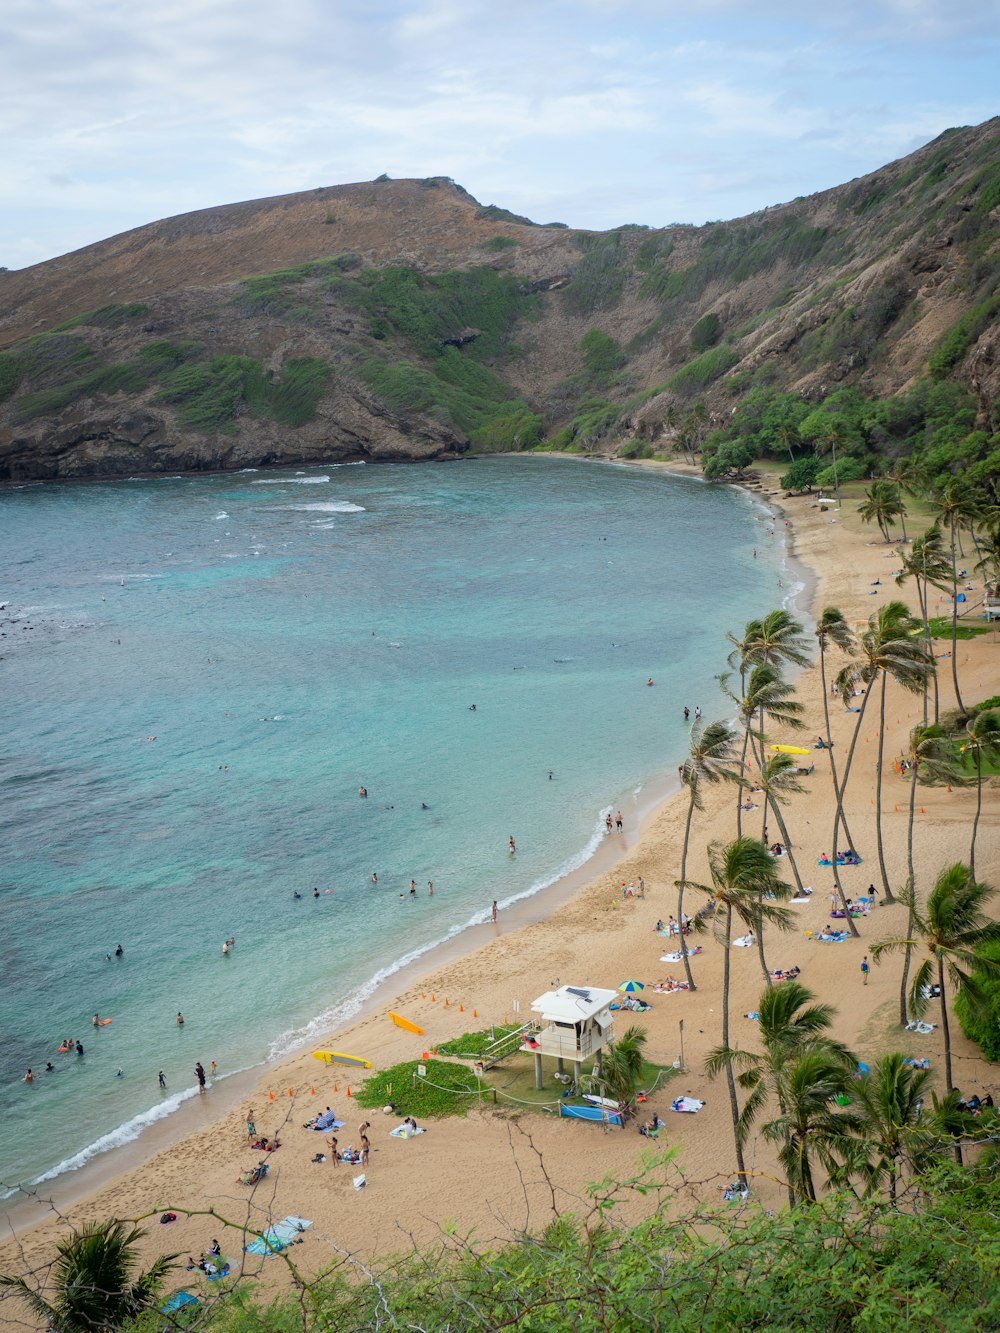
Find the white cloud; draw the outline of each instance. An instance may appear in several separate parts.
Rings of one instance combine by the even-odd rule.
[[[169,0],[141,7],[122,0],[7,0],[0,15],[0,123],[5,169],[0,181],[0,263],[26,264],[151,219],[196,207],[377,175],[451,175],[472,191],[518,211],[584,226],[605,225],[610,215],[651,223],[740,213],[864,173],[958,123],[973,123],[995,113],[998,0],[844,0],[839,6],[803,6],[799,0],[703,0],[510,0],[288,0]]]

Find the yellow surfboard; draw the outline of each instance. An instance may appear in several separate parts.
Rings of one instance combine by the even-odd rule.
[[[388,1011],[388,1016],[396,1026],[417,1035],[424,1035],[424,1030],[404,1017],[392,1011]]]
[[[328,1063],[338,1063],[360,1067],[367,1069],[371,1067],[370,1062],[366,1059],[338,1052],[326,1051],[316,1051],[312,1053],[315,1058]]]
[[[792,755],[806,755],[811,753],[811,749],[795,746],[774,744],[769,747],[774,752]]]

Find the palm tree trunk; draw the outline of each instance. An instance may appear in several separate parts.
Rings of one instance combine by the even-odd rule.
[[[846,923],[851,934],[856,938],[861,937],[848,908],[845,892],[840,881],[839,870],[837,863],[837,844],[843,812],[843,804],[856,747],[868,702],[871,695],[872,681],[867,683],[845,766],[843,778],[838,792],[833,833],[833,844],[831,851],[835,884],[845,913]]]
[[[907,891],[910,901],[906,931],[907,940],[912,939],[914,923],[915,899],[915,877],[913,859],[913,836],[915,809],[915,799],[919,764],[915,759],[911,772],[907,841]],[[901,1027],[905,1029],[908,1019],[907,995],[908,991],[908,978],[912,954],[912,945],[907,944],[904,949],[904,959],[900,990],[900,1017]]]
[[[697,990],[693,977],[686,944],[686,937],[683,930],[683,906],[687,859],[690,833],[695,805],[696,787],[692,781],[689,805],[686,821],[678,889],[677,920],[680,942],[680,949],[690,993]]]
[[[759,960],[766,986],[771,989],[773,982],[764,951],[763,940],[763,922],[762,917],[755,924],[755,930],[758,954]],[[763,904],[763,895],[759,901]]]
[[[737,837],[742,837],[742,814],[743,788],[737,783]],[[740,778],[744,776],[747,767],[746,758],[750,733],[748,725],[745,729],[740,764]]]
[[[722,1005],[722,1045],[726,1051],[730,1050],[729,1027],[729,1012],[732,906],[727,903],[726,916],[724,966]],[[726,1060],[726,1072],[730,1103],[738,1174],[741,1186],[746,1187],[747,1175],[739,1131],[739,1108],[736,1091],[735,1080],[731,1060]]]
[[[945,985],[944,963],[943,958],[939,952],[937,960],[938,966],[938,984],[940,991],[941,1019],[944,1050],[946,1090],[949,1094],[954,1088],[952,1069],[950,1033]],[[956,1141],[954,1149],[956,1163],[961,1166],[963,1161],[961,1143]]]
[[[790,864],[798,896],[802,896],[803,886],[800,874],[795,860],[786,826],[776,798],[772,803],[772,808]]]
[[[821,642],[820,653],[821,677],[823,690],[825,737],[828,748],[835,801],[838,797],[839,792],[836,765],[834,757],[830,723],[829,700],[825,671],[825,651]],[[844,832],[849,845],[855,846],[845,815],[843,819]]]
[[[952,628],[952,673],[957,705],[960,712],[965,713],[964,705],[960,692],[957,667],[957,609],[958,581],[957,562],[955,546],[956,530],[955,520],[953,516],[951,523],[951,545],[953,585]]]
[[[928,658],[932,660],[931,642],[926,599],[926,584],[922,589],[920,575],[916,575],[916,581],[918,600],[923,626],[924,645]],[[923,725],[926,730],[928,723],[928,710],[929,680],[925,677],[923,688]],[[936,686],[936,671],[934,675]]]
[[[970,879],[975,882],[975,851],[978,825],[980,820],[982,799],[982,760],[981,747],[976,743],[977,785],[977,806],[972,830],[970,850]]]
[[[882,783],[884,752],[886,674],[882,671],[880,686],[880,716],[876,773],[876,799],[875,797],[877,853],[885,903],[895,903],[886,869],[882,831]]]

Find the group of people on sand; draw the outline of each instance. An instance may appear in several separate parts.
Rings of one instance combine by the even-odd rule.
[[[370,1122],[366,1121],[359,1127],[358,1133],[360,1147],[349,1143],[343,1150],[339,1150],[339,1140],[333,1135],[329,1142],[331,1161],[334,1166],[344,1163],[352,1165],[367,1166],[369,1161],[370,1143],[367,1135],[370,1127]]]

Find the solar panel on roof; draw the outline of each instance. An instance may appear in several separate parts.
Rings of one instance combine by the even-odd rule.
[[[566,989],[567,993],[578,996],[587,1001],[591,998],[589,990],[567,986]]]

